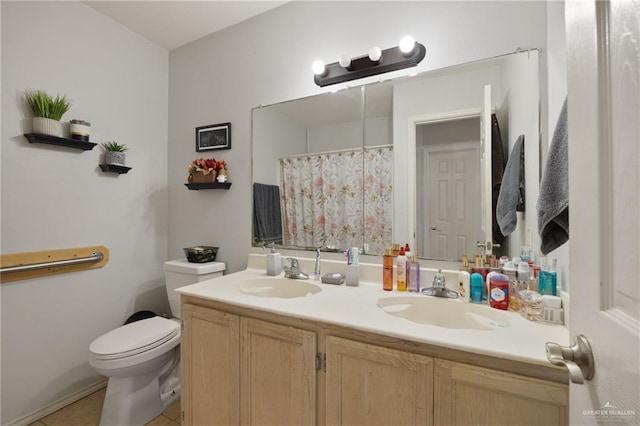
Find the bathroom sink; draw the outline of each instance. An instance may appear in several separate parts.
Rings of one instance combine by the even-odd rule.
[[[390,297],[378,299],[378,307],[388,314],[399,317],[418,324],[425,324],[452,329],[489,330],[493,330],[509,326],[509,319],[507,314],[484,305],[479,305],[468,303],[464,303],[459,300],[429,297]]]
[[[323,290],[317,285],[301,280],[275,277],[273,278],[257,278],[251,279],[238,283],[239,290],[245,294],[262,297],[279,298],[292,298],[303,297],[309,294],[314,294]]]

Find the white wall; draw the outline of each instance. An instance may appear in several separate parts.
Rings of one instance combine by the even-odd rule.
[[[163,313],[167,311],[162,264],[167,258],[167,158],[168,52],[124,28],[79,2],[2,2],[2,65],[1,196],[2,254],[102,245],[109,247],[111,258],[105,268],[2,284],[1,332],[2,336],[2,424],[11,423],[103,379],[88,365],[88,348],[93,339],[123,323],[128,316],[138,310],[148,309]],[[67,148],[28,143],[23,134],[31,131],[31,113],[23,101],[24,89],[39,89],[67,94],[75,104],[62,120],[78,118],[91,121],[91,141],[116,140],[129,146],[127,161],[132,170],[122,175],[103,173],[99,168],[101,149],[83,152]]]
[[[345,51],[354,56],[364,55],[374,44],[384,48],[395,46],[403,35],[410,34],[427,48],[426,58],[418,67],[384,75],[391,77],[468,62],[512,52],[521,47],[544,47],[546,43],[546,4],[542,2],[292,2],[259,16],[170,52],[169,113],[169,257],[179,256],[182,247],[196,243],[208,243],[220,246],[219,258],[227,263],[227,273],[245,268],[247,255],[251,250],[251,148],[251,109],[261,104],[269,104],[378,80],[374,77],[321,89],[314,84],[310,67],[315,58],[334,63]],[[228,121],[233,123],[232,149],[218,154],[230,164],[229,175],[233,185],[229,191],[187,191],[184,186],[187,165],[195,156],[193,138],[194,128],[200,125]]]
[[[501,69],[502,111],[507,115],[507,119],[499,122],[508,124],[507,130],[508,151],[504,154],[507,161],[515,143],[520,135],[524,135],[525,179],[525,211],[516,213],[518,221],[515,230],[508,236],[508,255],[512,258],[520,255],[520,246],[530,247],[534,253],[539,251],[539,240],[537,228],[537,210],[536,205],[539,194],[540,156],[539,96],[538,50],[516,55],[512,55],[505,59],[504,64]]]

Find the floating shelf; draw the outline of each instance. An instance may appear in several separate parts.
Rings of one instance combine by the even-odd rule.
[[[130,169],[131,171],[131,167],[121,166],[122,165],[104,164],[100,164],[100,168],[105,172],[109,172],[121,174],[126,174]]]
[[[210,182],[212,183],[187,183],[183,184],[190,190],[211,189],[229,189],[231,185],[231,182],[220,183],[214,182]]]
[[[71,139],[64,138],[48,135],[32,133],[24,134],[24,136],[28,139],[29,143],[40,143],[68,147],[88,151],[86,150],[91,150],[98,144],[96,143],[88,142]]]

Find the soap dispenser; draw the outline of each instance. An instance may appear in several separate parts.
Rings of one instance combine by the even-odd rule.
[[[281,254],[275,251],[275,243],[272,243],[270,252],[266,254],[267,275],[271,276],[275,276],[280,275],[281,271]]]

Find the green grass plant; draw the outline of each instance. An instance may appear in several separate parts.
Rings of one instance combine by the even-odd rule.
[[[55,98],[54,98],[42,90],[26,91],[26,99],[35,117],[42,117],[60,121],[63,115],[70,109],[72,102],[65,94],[61,97],[58,93]]]
[[[128,149],[126,145],[124,144],[120,144],[115,141],[109,141],[101,144],[101,146],[104,151],[119,152],[123,152],[127,150]]]

